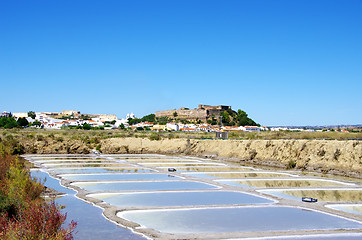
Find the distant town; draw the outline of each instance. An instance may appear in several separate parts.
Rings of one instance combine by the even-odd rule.
[[[4,111],[0,115],[0,127],[9,128],[18,126],[23,127],[47,129],[67,129],[71,128],[82,129],[120,129],[160,131],[206,132],[246,132],[269,131],[308,131],[312,132],[325,131],[332,131],[349,132],[348,128],[360,128],[362,125],[326,126],[302,126],[298,127],[292,126],[276,126],[272,127],[262,126],[256,123],[242,110],[233,111],[230,106],[220,105],[216,106],[204,105],[200,105],[196,109],[183,108],[161,111],[156,111],[155,114],[150,114],[138,119],[133,113],[126,114],[125,118],[119,119],[115,114],[87,114],[74,110],[65,110],[61,112],[35,112],[31,111],[24,113],[12,113]],[[9,119],[11,117],[12,121],[2,119]]]

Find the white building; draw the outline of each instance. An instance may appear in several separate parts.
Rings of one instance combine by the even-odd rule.
[[[177,123],[167,123],[166,125],[166,129],[168,130],[179,131],[180,129],[180,125]]]

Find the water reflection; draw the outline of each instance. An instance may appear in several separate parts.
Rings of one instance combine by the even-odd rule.
[[[279,177],[295,177],[295,175],[293,175],[285,173],[281,173],[263,172],[230,172],[224,173],[210,172],[206,172],[204,173],[183,173],[186,175],[203,178],[250,178]]]
[[[147,173],[156,172],[155,170],[138,168],[126,168],[98,167],[91,167],[87,168],[59,168],[53,169],[51,170],[57,173],[71,173],[78,174],[97,173],[111,173],[109,172],[116,173]]]
[[[324,180],[312,179],[267,179],[269,180],[264,179],[262,180],[242,180],[238,181],[222,180],[217,180],[217,181],[234,186],[252,187],[259,188],[284,188],[309,187],[319,187],[332,186],[336,186],[347,185],[342,182]]]
[[[71,184],[82,188],[88,191],[136,191],[141,190],[145,191],[152,190],[189,190],[216,189],[220,187],[204,183],[189,181],[153,181],[151,182],[76,182]]]
[[[69,224],[72,219],[77,222],[76,234],[74,236],[74,240],[82,240],[95,239],[93,240],[104,239],[112,240],[121,239],[131,240],[146,239],[126,229],[122,228],[106,220],[102,215],[103,210],[92,205],[84,202],[74,196],[75,191],[64,187],[59,184],[59,181],[51,177],[46,173],[36,170],[31,171],[32,176],[43,179],[46,178],[45,186],[67,194],[69,194],[54,201],[58,204],[67,206],[62,211],[63,213],[67,213],[67,219],[65,224]]]
[[[311,230],[318,229],[351,229],[362,228],[362,224],[360,223],[318,212],[296,208],[286,207],[236,207],[232,208],[223,208],[179,209],[132,211],[119,212],[117,216],[139,223],[144,226],[168,233],[208,233],[231,232],[268,231]]]
[[[222,166],[210,167],[205,167],[199,166],[201,167],[177,167],[178,172],[179,171],[196,172],[233,172],[242,171],[246,171],[255,170],[251,167],[226,167]]]
[[[152,166],[156,166],[179,167],[196,166],[225,166],[225,164],[215,163],[206,163],[208,162],[202,163],[186,163],[168,162],[156,162],[150,163],[146,162],[148,163],[142,163],[142,165]]]
[[[58,164],[43,164],[44,167],[53,168],[63,168],[68,167],[72,168],[77,167],[77,168],[84,167],[132,167],[132,165],[126,164],[120,164],[116,163],[112,164],[112,162],[108,162],[110,163],[95,163],[77,164],[66,164],[62,163]]]
[[[302,189],[300,190],[279,190],[275,191],[269,190],[259,190],[261,192],[275,196],[280,197],[291,199],[299,200],[303,197],[311,197],[316,198],[320,201],[325,202],[341,202],[339,201],[348,202],[362,202],[362,190],[358,189],[324,189],[316,190]]]
[[[331,205],[326,205],[326,207],[341,211],[347,212],[359,215],[362,215],[362,204],[335,204]]]
[[[74,181],[95,181],[116,180],[166,180],[171,178],[176,179],[181,179],[180,177],[174,176],[167,174],[71,174],[73,175],[67,174],[62,174],[64,175],[59,175],[63,178]]]
[[[115,161],[99,160],[94,160],[86,159],[88,160],[83,159],[85,160],[54,160],[44,161],[46,162],[34,161],[37,163],[42,163],[46,166],[48,166],[54,164],[79,164],[96,163],[119,163]]]
[[[273,201],[271,200],[244,193],[224,191],[217,191],[209,192],[176,192],[138,193],[116,194],[90,194],[89,196],[102,200],[114,206],[129,207],[134,207],[141,206],[145,207],[160,206],[181,206],[204,205],[213,205],[236,204],[262,204],[273,203]]]

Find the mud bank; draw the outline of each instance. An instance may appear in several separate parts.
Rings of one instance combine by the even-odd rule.
[[[106,139],[101,142],[103,153],[149,153],[180,154],[226,160],[237,162],[246,162],[260,165],[287,168],[294,168],[302,170],[314,171],[339,175],[362,178],[362,143],[358,141],[318,140],[205,140],[183,139],[171,139],[153,140],[138,138],[114,138],[110,139]]]

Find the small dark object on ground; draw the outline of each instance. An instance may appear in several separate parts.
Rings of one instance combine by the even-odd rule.
[[[318,200],[314,198],[306,197],[302,197],[302,201],[305,202],[317,202]]]
[[[171,172],[175,172],[177,170],[174,168],[168,168],[168,171]]]

